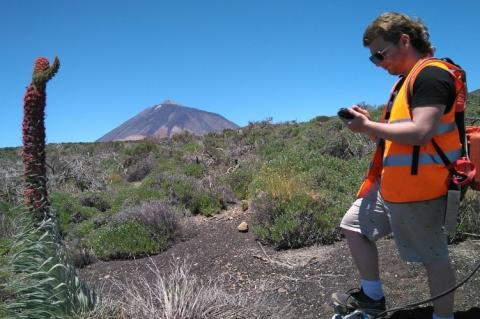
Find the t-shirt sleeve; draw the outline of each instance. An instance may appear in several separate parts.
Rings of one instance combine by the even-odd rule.
[[[455,90],[455,83],[451,74],[447,71],[441,68],[433,66],[428,66],[421,71],[418,75],[413,86],[411,105],[412,108],[433,105],[446,105],[445,113],[448,113],[452,108],[455,98],[456,93]]]

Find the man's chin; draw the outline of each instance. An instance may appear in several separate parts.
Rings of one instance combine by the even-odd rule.
[[[393,75],[396,76],[401,74],[393,69],[386,68],[388,69],[386,69],[387,71],[390,75]]]

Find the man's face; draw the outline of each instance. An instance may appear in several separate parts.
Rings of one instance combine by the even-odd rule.
[[[398,44],[386,41],[383,38],[379,37],[372,42],[369,47],[371,53],[373,58],[373,62],[378,66],[384,68],[388,72],[393,75],[399,75],[403,74],[405,67],[404,68],[403,54],[399,45]],[[378,59],[374,56],[379,56],[379,53],[384,59]]]

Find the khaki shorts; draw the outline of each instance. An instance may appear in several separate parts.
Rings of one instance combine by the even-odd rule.
[[[403,260],[412,262],[433,263],[448,261],[448,237],[442,232],[443,220],[446,202],[446,197],[426,201],[406,203],[397,203],[385,202],[378,191],[374,190],[364,198],[357,199],[342,219],[340,227],[349,230],[363,234],[371,241],[375,241],[393,232],[396,245],[400,255]]]

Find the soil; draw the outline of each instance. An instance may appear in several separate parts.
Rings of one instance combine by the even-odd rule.
[[[189,224],[185,227],[187,238],[177,243],[163,253],[147,258],[132,260],[120,260],[94,263],[80,270],[80,275],[94,286],[107,282],[112,278],[123,280],[139,274],[148,277],[150,272],[148,265],[153,261],[158,268],[167,271],[173,261],[186,258],[192,267],[191,271],[202,278],[221,278],[221,285],[228,293],[245,295],[263,302],[272,309],[289,309],[281,315],[263,316],[279,318],[331,318],[334,313],[330,299],[332,293],[347,290],[358,285],[358,274],[353,265],[348,249],[344,240],[328,246],[316,246],[293,250],[276,251],[259,243],[250,229],[247,233],[238,232],[237,227],[243,220],[250,224],[251,214],[248,210],[244,212],[237,205],[219,215],[208,218],[198,216],[189,218]],[[395,307],[425,299],[429,297],[424,268],[418,264],[402,262],[399,257],[392,238],[379,240],[378,245],[382,275],[388,308]],[[455,319],[470,318],[480,318],[480,271],[455,292]],[[480,240],[469,239],[463,242],[450,246],[451,259],[456,272],[457,280],[462,279],[471,272],[480,260]],[[402,310],[391,313],[389,318],[414,318],[418,319],[431,318],[432,308],[428,304],[409,310]]]

